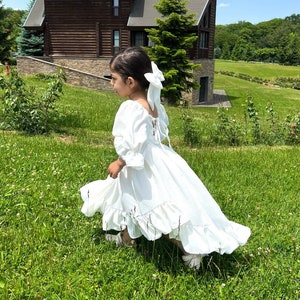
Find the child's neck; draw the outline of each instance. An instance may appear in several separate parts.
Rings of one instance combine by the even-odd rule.
[[[147,101],[147,96],[145,91],[137,91],[129,95],[130,99],[134,101],[141,100]]]

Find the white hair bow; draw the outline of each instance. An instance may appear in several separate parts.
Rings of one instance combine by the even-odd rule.
[[[160,98],[161,90],[163,87],[161,81],[164,81],[164,77],[162,72],[158,69],[157,65],[152,61],[151,63],[152,69],[152,73],[146,73],[144,74],[145,78],[149,81],[150,85],[149,86],[147,95],[147,99],[152,110],[153,110],[155,106],[158,110],[160,107]]]

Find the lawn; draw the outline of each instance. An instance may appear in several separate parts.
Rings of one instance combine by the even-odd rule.
[[[78,190],[85,183],[107,176],[106,167],[116,156],[112,145],[111,130],[114,114],[122,101],[112,94],[65,86],[63,96],[58,106],[62,116],[58,124],[59,130],[48,135],[32,136],[16,132],[0,131],[0,272],[0,299],[205,299],[300,299],[299,187],[300,148],[284,146],[278,147],[257,146],[241,147],[208,147],[190,148],[183,143],[182,108],[166,107],[170,117],[170,135],[172,147],[183,156],[205,184],[228,217],[251,228],[252,234],[248,243],[230,255],[213,254],[205,258],[202,269],[198,272],[187,269],[183,264],[177,249],[162,240],[152,243],[140,238],[137,248],[118,248],[105,240],[101,228],[101,214],[88,219],[79,212],[82,204]],[[240,115],[247,95],[252,95],[259,107],[264,107],[271,99],[282,116],[299,109],[299,91],[288,89],[275,89],[221,75],[216,75],[215,89],[225,89],[233,106],[228,113]],[[206,126],[212,126],[216,117],[216,108],[192,109],[198,121]],[[33,78],[27,78],[29,82],[41,89],[44,83]]]
[[[225,71],[245,74],[249,75],[253,77],[257,77],[269,80],[273,80],[277,77],[286,77],[299,78],[300,74],[299,69],[300,71],[300,66],[283,66],[278,64],[253,62],[230,61],[218,59],[215,64],[215,71]]]

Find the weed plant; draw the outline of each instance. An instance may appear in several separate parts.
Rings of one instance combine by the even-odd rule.
[[[232,147],[203,144],[198,147],[185,146],[182,108],[166,107],[170,120],[170,134],[172,147],[182,155],[202,180],[228,217],[251,228],[252,234],[247,244],[230,255],[221,255],[214,253],[204,258],[203,266],[197,273],[183,266],[180,252],[164,240],[151,242],[139,238],[137,248],[119,248],[104,239],[100,213],[89,219],[79,212],[82,205],[78,189],[86,183],[107,176],[107,166],[116,156],[110,134],[114,116],[122,100],[111,94],[66,86],[57,107],[63,117],[58,120],[59,130],[51,132],[47,135],[30,135],[14,131],[0,131],[0,299],[213,299],[300,299],[299,220],[299,201],[300,189],[298,177],[300,165],[300,148],[296,146],[271,146],[260,145]],[[234,106],[226,114],[230,120],[235,117],[238,122],[244,118],[245,87],[237,78],[229,78],[227,91]],[[194,130],[202,130],[207,139],[216,119],[217,109],[190,109],[195,125]],[[281,119],[295,105],[292,93],[286,93],[283,100],[280,93],[278,97],[273,93],[273,101],[278,105],[284,100],[285,106],[277,114]],[[254,90],[251,84],[245,82],[260,100],[259,107],[266,107],[269,102],[267,88]],[[32,77],[25,79],[39,89],[44,89],[45,81]],[[217,88],[223,88],[224,78],[216,76]],[[269,124],[276,121],[277,115],[271,112]]]
[[[3,109],[3,120],[0,125],[3,128],[8,129],[19,130],[34,134],[47,133],[52,129],[53,121],[58,117],[58,113],[55,107],[56,102],[59,100],[62,90],[63,80],[65,80],[65,76],[61,71],[55,74],[48,76],[49,83],[47,88],[42,95],[36,92],[35,87],[26,85],[25,81],[20,77],[16,69],[11,69],[10,74],[5,76],[0,76],[0,87],[4,92],[2,97]]]
[[[299,112],[294,115],[287,115],[284,120],[280,120],[279,116],[274,109],[272,104],[267,104],[266,109],[267,115],[265,120],[261,119],[252,99],[249,97],[247,98],[244,113],[244,119],[238,119],[237,116],[229,113],[229,109],[220,107],[217,110],[217,118],[215,122],[208,133],[204,126],[197,126],[197,119],[195,119],[192,112],[187,109],[183,111],[182,115],[184,134],[184,140],[186,144],[192,147],[199,146],[211,146],[226,145],[230,146],[253,145],[299,145],[300,141],[300,114]]]

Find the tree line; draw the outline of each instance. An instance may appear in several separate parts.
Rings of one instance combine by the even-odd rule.
[[[254,61],[269,62],[278,63],[286,65],[300,65],[300,14],[294,14],[283,19],[276,18],[269,21],[262,22],[255,25],[249,22],[243,21],[233,24],[216,26],[215,41],[215,58],[235,60]]]

